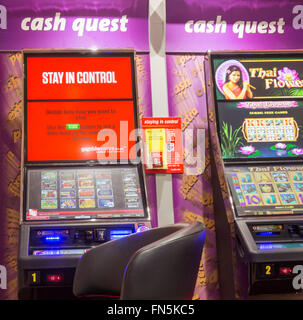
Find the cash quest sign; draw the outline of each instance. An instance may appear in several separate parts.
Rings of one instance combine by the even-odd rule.
[[[167,21],[166,34],[166,52],[205,52],[209,50],[268,50],[291,49],[303,49],[302,42],[298,39],[302,39],[303,31],[303,1],[297,0],[282,0],[278,2],[274,0],[269,0],[265,1],[259,0],[224,0],[219,1],[197,0],[166,0],[166,17]]]
[[[0,50],[19,50],[33,48],[45,49],[46,48],[71,48],[84,49],[110,48],[114,49],[119,48],[131,48],[140,51],[149,51],[148,32],[148,0],[98,1],[93,3],[89,0],[77,1],[48,0],[44,1],[34,0],[25,1],[21,0],[0,0]]]

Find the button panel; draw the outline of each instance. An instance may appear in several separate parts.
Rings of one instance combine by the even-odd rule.
[[[119,225],[110,225],[102,226],[104,225],[88,226],[75,226],[67,228],[46,228],[48,227],[40,228],[32,228],[30,232],[29,251],[30,255],[50,256],[55,255],[60,255],[83,254],[88,249],[110,240],[121,238],[136,232],[135,224],[121,224]]]
[[[71,285],[73,282],[74,275],[75,269],[69,268],[65,268],[67,269],[52,269],[34,270],[26,271],[25,274],[25,280],[27,284],[28,285],[32,287],[51,286],[60,286]]]
[[[267,279],[276,279],[276,280],[289,278],[287,279],[292,279],[297,274],[293,274],[293,270],[294,266],[299,265],[303,265],[303,261],[293,262],[294,261],[290,261],[286,262],[277,262],[259,263],[255,264],[256,266],[256,279],[262,280]]]

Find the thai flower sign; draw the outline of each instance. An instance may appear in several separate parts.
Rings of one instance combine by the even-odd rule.
[[[263,70],[263,68],[251,68],[250,71],[251,78],[260,77],[258,78],[264,79],[265,85],[265,89],[267,90],[273,87],[274,88],[303,88],[303,80],[300,80],[298,73],[295,69],[291,69],[287,67],[283,67],[283,68],[279,70],[275,67],[271,70]]]
[[[268,52],[250,52],[242,53],[236,52],[214,53],[210,54],[214,94],[216,98],[216,119],[223,159],[230,162],[242,159],[246,161],[257,159],[277,159],[282,160],[303,158],[303,104],[302,100],[303,94],[303,53],[293,51],[280,53]]]
[[[275,54],[268,56],[254,54],[253,57],[250,55],[244,55],[232,59],[226,56],[226,59],[214,59],[213,67],[214,69],[214,77],[216,85],[216,94],[218,100],[245,100],[274,98],[278,99],[285,98],[290,98],[294,99],[303,97],[303,55],[293,53],[292,55],[284,56]],[[241,107],[246,107],[244,102]]]

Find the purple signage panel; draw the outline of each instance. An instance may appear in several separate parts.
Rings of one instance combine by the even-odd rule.
[[[19,231],[20,211],[19,212],[20,194],[21,167],[21,147],[22,115],[23,87],[22,89],[22,56],[21,52],[9,53],[0,52],[0,57],[0,122],[1,129],[0,140],[0,170],[1,174],[0,195],[0,272],[1,279],[0,284],[0,300],[9,299],[16,299],[17,279],[17,258]]]
[[[181,55],[177,54],[166,54],[167,74],[169,116],[174,117],[181,117],[182,124],[181,127],[183,139],[184,161],[184,173],[180,174],[174,174],[172,178],[173,190],[174,212],[174,219],[176,223],[181,222],[186,222],[201,221],[206,227],[206,241],[200,265],[193,299],[206,300],[204,299],[212,300],[221,298],[218,288],[218,279],[216,237],[213,204],[214,200],[213,195],[210,158],[209,139],[206,86],[205,81],[204,55],[186,54]],[[205,132],[205,152],[200,134],[201,132]],[[197,155],[205,154],[204,166],[200,164],[201,160]]]
[[[0,50],[21,50],[25,48],[75,48],[79,49],[84,48],[133,48],[139,51],[149,51],[148,32],[148,0],[140,0],[96,1],[92,2],[88,0],[68,0],[64,1],[58,0],[48,1],[31,0],[27,1],[17,0],[10,1],[6,0],[0,0]]]
[[[260,0],[232,0],[218,1],[196,0],[166,0],[166,21],[167,19],[166,36],[167,41],[166,48],[166,52],[202,52],[213,50],[265,50],[294,49],[302,48],[301,40],[303,32],[303,3],[296,0],[283,0],[279,1],[271,0],[264,1]]]

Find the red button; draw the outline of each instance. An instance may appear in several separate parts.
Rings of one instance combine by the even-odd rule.
[[[47,281],[50,282],[61,282],[63,279],[64,278],[60,275],[48,275],[47,277]]]
[[[284,268],[280,268],[280,273],[281,275],[285,275],[292,274],[292,269],[291,268],[283,267]]]

